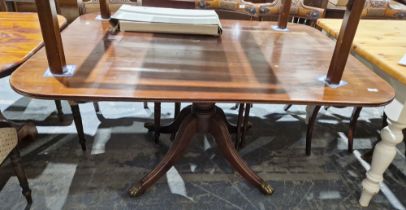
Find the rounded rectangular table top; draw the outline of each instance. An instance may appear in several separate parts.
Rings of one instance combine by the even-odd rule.
[[[401,59],[406,53],[406,20],[361,20],[353,43],[353,50],[362,57],[394,78],[404,84],[406,84],[406,66],[402,66],[398,64]],[[337,37],[342,21],[338,19],[319,19],[317,24],[325,31],[332,36]]]
[[[19,65],[36,52],[42,45],[43,41],[37,13],[8,12],[0,12],[0,75],[4,75]],[[66,20],[63,16],[58,16],[59,24],[61,28],[67,24]]]
[[[330,63],[335,43],[317,30],[308,26],[293,24],[289,25],[289,32],[279,32],[271,29],[273,22],[263,22],[222,20],[223,32],[222,37],[125,32],[114,35],[108,33],[110,26],[108,21],[95,20],[95,13],[79,17],[63,31],[62,36],[67,63],[76,65],[77,69],[73,77],[45,77],[44,73],[48,66],[44,49],[40,50],[12,74],[10,81],[13,88],[19,93],[34,97],[48,99],[62,99],[80,101],[116,100],[125,101],[173,101],[196,102],[241,102],[350,105],[376,106],[386,104],[394,98],[394,91],[387,83],[352,56],[350,56],[343,79],[349,84],[338,88],[327,87],[319,78],[325,76]]]

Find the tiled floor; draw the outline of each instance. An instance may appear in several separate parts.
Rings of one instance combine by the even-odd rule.
[[[139,198],[130,198],[126,193],[127,188],[155,166],[168,149],[170,142],[168,135],[161,135],[161,144],[155,145],[151,136],[143,127],[143,123],[152,120],[152,111],[143,109],[142,103],[124,103],[100,102],[103,116],[97,117],[91,103],[80,104],[87,141],[88,151],[83,154],[79,145],[68,104],[64,102],[63,107],[66,114],[63,122],[58,121],[53,101],[36,100],[23,97],[10,90],[7,77],[0,80],[0,108],[8,118],[17,121],[29,119],[38,123],[39,138],[23,150],[23,160],[31,187],[34,201],[30,209],[229,209],[359,209],[358,200],[361,190],[360,182],[364,178],[365,170],[359,156],[370,150],[377,137],[381,122],[382,108],[366,108],[361,114],[356,133],[354,154],[347,154],[345,137],[351,112],[350,108],[341,109],[333,108],[320,113],[314,133],[312,155],[308,157],[304,154],[305,139],[304,106],[293,106],[290,112],[286,113],[281,105],[253,105],[251,122],[255,125],[248,131],[247,144],[239,153],[255,171],[273,186],[276,191],[272,196],[265,196],[248,184],[230,168],[228,164],[216,150],[216,146],[210,136],[196,136],[186,155],[154,186]],[[385,175],[385,193],[379,193],[371,203],[369,209],[403,209],[406,204],[406,161],[404,155],[404,144],[401,144],[395,161]],[[10,165],[6,163],[0,169],[0,209],[24,209],[25,201],[20,192],[17,179],[12,172]],[[172,118],[173,104],[167,103],[162,106],[163,118]],[[231,121],[235,120],[237,111],[229,109],[233,104],[221,104]],[[150,109],[153,110],[153,103],[149,103]]]

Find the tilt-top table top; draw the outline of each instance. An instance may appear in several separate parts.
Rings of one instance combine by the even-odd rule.
[[[26,60],[38,50],[42,46],[43,42],[40,25],[38,19],[38,15],[35,13],[7,12],[0,12],[0,75],[4,75],[15,69],[15,68]],[[66,25],[66,20],[63,16],[58,16],[60,28]]]
[[[78,18],[62,32],[63,43],[67,64],[76,65],[77,69],[72,77],[45,77],[44,73],[48,67],[45,50],[40,50],[12,74],[10,81],[13,89],[22,94],[34,97],[48,99],[64,99],[74,101],[118,100],[123,101],[148,101],[217,102],[281,103],[378,106],[390,102],[394,96],[394,91],[386,82],[372,72],[355,58],[350,55],[343,78],[348,84],[338,88],[328,87],[318,79],[326,75],[333,52],[335,43],[319,31],[309,26],[293,24],[288,25],[289,32],[280,32],[270,29],[274,22],[265,22],[222,20],[223,30],[221,37],[143,33],[121,32],[113,36],[107,32],[110,28],[109,21],[95,20],[96,14],[89,14]]]

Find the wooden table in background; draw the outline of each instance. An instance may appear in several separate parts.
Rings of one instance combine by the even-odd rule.
[[[0,78],[7,76],[15,70],[20,65],[42,47],[43,41],[37,14],[33,13],[7,12],[0,12]],[[19,138],[22,139],[26,136],[30,136],[30,139],[36,133],[34,125],[30,122],[29,124],[19,125]],[[61,28],[66,25],[66,20],[63,16],[58,16],[59,23]],[[61,112],[60,103],[58,100],[57,104],[59,113]],[[5,119],[0,109],[0,119],[7,120]],[[31,75],[27,75],[28,78]]]
[[[35,13],[6,12],[0,12],[0,77],[10,74],[13,70],[35,53],[43,44],[42,36],[37,14]],[[59,23],[61,28],[66,25],[66,20],[63,16],[58,16]]]
[[[363,182],[363,187],[371,194],[376,194],[379,190],[379,184],[383,179],[383,174],[394,158],[396,154],[396,144],[400,143],[403,139],[402,130],[406,128],[406,66],[402,66],[398,64],[400,60],[406,53],[406,21],[402,20],[361,20],[355,38],[353,45],[353,50],[359,59],[363,61],[375,72],[391,84],[395,90],[396,94],[395,100],[385,107],[385,114],[387,115],[389,125],[381,131],[382,141],[376,145],[373,156],[371,168],[367,173],[367,178]],[[342,21],[334,19],[320,19],[317,24],[326,32],[333,37],[337,37]],[[369,200],[364,200],[364,202],[369,202]]]
[[[172,132],[177,131],[175,139],[170,149],[157,167],[129,190],[130,195],[139,195],[160,178],[175,162],[181,155],[196,133],[209,133],[215,137],[218,147],[236,170],[252,184],[269,195],[272,191],[269,185],[252,171],[234,148],[223,111],[214,104],[218,102],[241,103],[269,103],[349,106],[381,106],[390,102],[394,96],[393,89],[382,79],[368,70],[360,61],[350,55],[343,78],[348,84],[338,88],[331,88],[319,79],[326,75],[334,49],[334,42],[314,28],[304,25],[290,24],[288,32],[279,32],[271,29],[273,22],[263,22],[222,20],[223,32],[222,37],[141,33],[127,33],[109,34],[110,22],[95,20],[96,14],[81,16],[62,32],[67,64],[76,65],[77,69],[72,77],[47,77],[43,75],[48,67],[45,50],[40,50],[12,74],[10,82],[14,90],[27,96],[46,99],[65,99],[71,101],[143,101],[170,102],[192,102],[192,105],[183,109],[173,124],[161,127],[160,131]]]

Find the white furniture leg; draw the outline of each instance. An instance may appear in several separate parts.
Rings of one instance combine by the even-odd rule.
[[[403,138],[402,130],[406,127],[406,109],[404,109],[404,105],[395,99],[395,100],[386,107],[385,108],[385,112],[388,117],[388,126],[381,130],[381,137],[382,141],[377,144],[374,150],[372,160],[371,166],[370,170],[366,174],[366,178],[362,181],[363,190],[359,201],[360,205],[364,207],[368,206],[370,201],[374,195],[378,193],[380,188],[380,184],[383,180],[383,174],[389,166],[393,160],[396,154],[396,145],[402,142]]]

